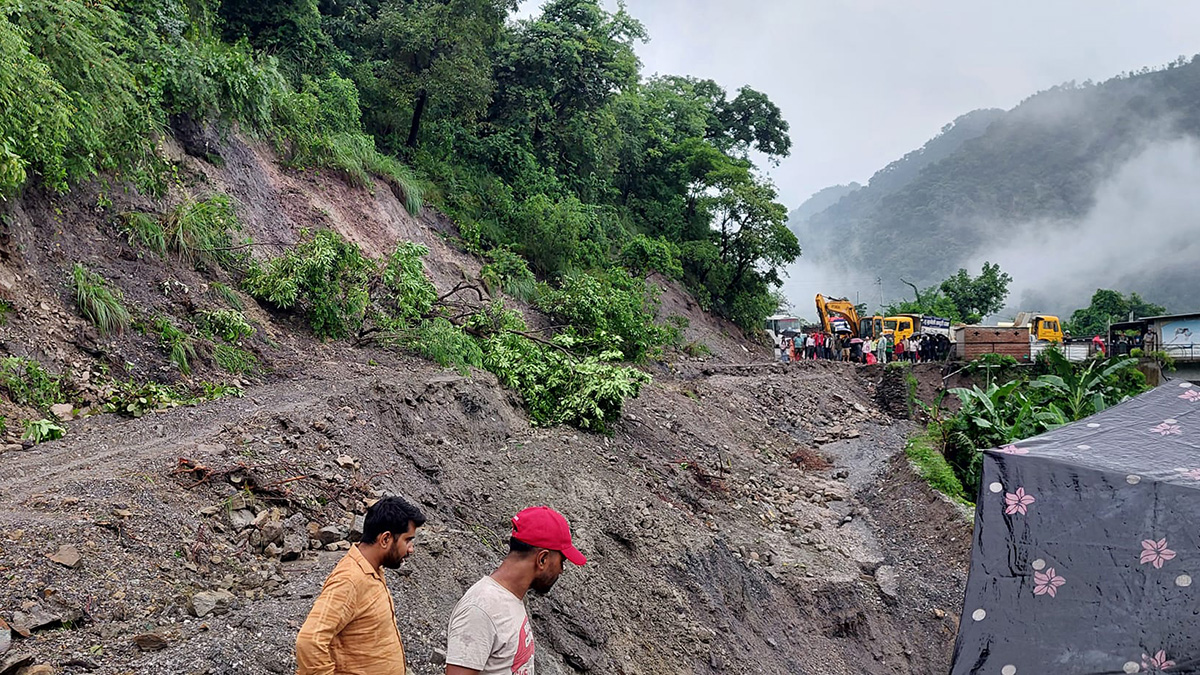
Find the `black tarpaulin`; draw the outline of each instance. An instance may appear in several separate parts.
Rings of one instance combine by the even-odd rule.
[[[1147,673],[1200,673],[1200,386],[1173,382],[1089,418],[1017,444],[984,452],[970,571],[951,675],[1049,675]]]

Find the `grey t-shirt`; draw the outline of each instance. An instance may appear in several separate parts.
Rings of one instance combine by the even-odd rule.
[[[484,675],[534,675],[534,639],[524,604],[521,600],[489,576],[485,576],[472,586],[463,596],[453,610],[448,627],[446,658],[447,664],[478,670]]]

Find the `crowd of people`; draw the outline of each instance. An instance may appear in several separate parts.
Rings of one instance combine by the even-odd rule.
[[[915,363],[944,360],[949,354],[951,343],[948,337],[938,334],[915,335],[898,341],[887,335],[876,338],[859,338],[847,333],[828,333],[820,331],[783,336],[780,352],[780,359],[785,362],[808,360],[824,360],[843,361],[868,364],[906,361]]]

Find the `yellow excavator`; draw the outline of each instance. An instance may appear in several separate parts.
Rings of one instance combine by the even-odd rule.
[[[856,337],[860,336],[860,321],[854,303],[845,298],[826,298],[819,293],[815,298],[818,317],[824,331],[829,334],[840,333],[849,333]]]

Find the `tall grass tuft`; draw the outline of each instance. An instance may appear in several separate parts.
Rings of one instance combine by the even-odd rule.
[[[75,263],[72,274],[77,306],[82,316],[94,324],[101,335],[119,334],[127,330],[130,324],[130,315],[122,303],[122,297],[118,291],[109,287],[103,278],[87,269],[80,263]]]
[[[165,256],[167,252],[167,240],[166,233],[160,221],[155,215],[141,212],[130,212],[122,215],[122,230],[126,235],[130,244],[139,244],[160,256]]]
[[[169,249],[186,261],[219,261],[225,258],[231,243],[230,230],[238,228],[237,219],[229,196],[218,194],[201,201],[188,199],[177,206],[166,218],[163,225]]]

